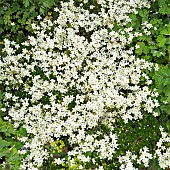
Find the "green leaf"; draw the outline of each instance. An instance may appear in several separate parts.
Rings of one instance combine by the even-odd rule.
[[[145,48],[145,43],[143,42],[138,42],[138,45],[141,47],[135,50],[137,54],[141,55],[143,51]]]
[[[150,51],[149,47],[147,46],[145,46],[143,50],[144,54],[148,54]]]
[[[44,1],[46,2],[43,2],[43,6],[47,8],[51,7],[50,6],[50,3],[48,1]]]
[[[168,122],[167,121],[166,126],[168,130],[169,133],[170,131],[170,122]]]
[[[7,159],[9,162],[12,162],[17,160],[20,159],[19,155],[14,155]]]
[[[40,9],[40,13],[43,14],[44,14],[45,10],[42,6]]]
[[[165,77],[163,78],[167,77],[165,78],[170,78],[170,68],[166,65],[167,66],[162,66],[158,72],[159,75]]]
[[[9,153],[10,152],[8,148],[2,148],[4,149],[0,149],[0,158],[4,156],[7,156]]]
[[[139,16],[141,16],[143,18],[147,18],[148,14],[148,11],[145,9],[143,9],[139,11]]]
[[[27,132],[25,128],[21,127],[19,130],[20,135],[22,136],[26,135]]]
[[[26,11],[25,11],[23,15],[24,20],[25,19],[29,17],[30,16],[30,12]]]
[[[165,4],[160,7],[159,9],[159,13],[164,14],[162,15],[169,14],[170,8],[170,6],[167,5],[170,5],[170,4],[165,3]]]
[[[1,90],[0,91],[0,111],[1,113],[2,103],[1,101],[3,97],[3,94]]]
[[[142,57],[144,58],[144,59],[148,61],[152,58],[151,57],[150,55],[146,55]]]
[[[164,79],[162,83],[163,83],[163,86],[169,85],[170,87],[170,78],[165,78],[167,79]]]
[[[168,35],[170,35],[170,21],[167,26],[168,30]]]
[[[158,5],[161,7],[165,5],[166,5],[165,2],[165,0],[158,0]]]
[[[156,113],[157,111],[158,115],[159,117],[161,115],[160,108],[156,108],[155,111]]]
[[[4,136],[11,136],[11,134],[15,134],[14,135],[16,134],[16,130],[14,129],[13,125],[7,122],[4,122],[0,117],[0,132],[2,132],[6,135]]]
[[[12,148],[12,149],[11,153],[7,156],[7,161],[10,162],[14,161],[20,158],[18,154],[18,152],[16,148]]]
[[[30,5],[30,0],[23,0],[24,6],[27,7]]]
[[[167,64],[166,66],[161,65],[159,66],[160,68],[156,73],[154,77],[155,81],[158,77],[162,77],[162,80],[166,78],[170,78],[170,69]],[[162,82],[161,81],[161,83],[162,83]]]
[[[142,36],[137,37],[138,40],[143,41],[147,39],[147,36],[144,35]]]
[[[163,105],[159,107],[161,108],[160,109],[163,111],[164,111],[170,115],[170,105]]]
[[[2,100],[3,94],[3,93],[0,89],[0,100]]]
[[[157,40],[159,47],[163,47],[165,45],[166,41],[166,40],[165,36],[161,35],[158,35]]]
[[[166,30],[162,30],[160,33],[163,35],[170,35],[170,31]]]
[[[158,57],[158,58],[162,56],[162,53],[159,51],[155,50],[151,50],[151,51],[153,55],[154,56]]]
[[[170,103],[170,86],[166,86],[163,91],[166,96],[167,96],[167,99]]]
[[[0,149],[10,145],[10,142],[8,142],[2,139],[0,139]]]
[[[158,49],[157,48],[157,46],[155,45],[151,45],[148,47],[152,50]]]
[[[16,150],[17,149],[21,149],[21,148],[23,145],[23,143],[19,141],[15,143]]]
[[[132,21],[136,21],[137,19],[137,17],[135,13],[132,13],[129,15],[132,20]]]
[[[169,82],[170,78],[170,68],[167,66],[160,66],[160,68],[153,77],[155,79],[155,83],[156,87],[157,88],[159,93],[162,93],[163,92],[169,95],[170,87],[170,80]]]

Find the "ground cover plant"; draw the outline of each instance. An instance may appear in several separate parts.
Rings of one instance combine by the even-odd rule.
[[[170,106],[170,73],[169,69],[170,49],[170,43],[169,39],[170,31],[169,14],[170,4],[168,0],[147,1],[131,0],[102,0],[48,1],[36,1],[41,10],[32,14],[29,9],[34,2],[30,0],[14,1],[15,7],[5,0],[7,7],[1,14],[3,16],[1,44],[0,77],[0,154],[1,169],[11,169],[46,170],[67,169],[71,170],[88,169],[113,170],[111,169],[131,170],[154,169],[158,170],[170,168],[170,125],[169,120]],[[13,16],[21,5],[25,6],[17,18]],[[24,16],[20,15],[25,12],[29,15]]]

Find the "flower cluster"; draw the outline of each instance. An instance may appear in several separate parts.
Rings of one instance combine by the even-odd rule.
[[[129,169],[133,170],[137,170],[138,169],[134,167],[133,163],[134,159],[135,161],[137,157],[134,153],[133,155],[130,151],[127,151],[125,156],[119,156],[119,162],[121,163],[120,170],[129,170]]]
[[[138,168],[135,168],[134,163],[139,164],[139,165],[144,164],[145,167],[148,167],[149,165],[149,159],[150,161],[153,157],[152,154],[149,153],[149,149],[146,146],[141,149],[140,150],[139,157],[135,154],[131,153],[133,152],[127,151],[125,156],[119,156],[119,163],[121,164],[120,169],[123,170],[138,170]]]
[[[164,128],[160,127],[161,134],[162,136],[157,143],[157,148],[155,152],[156,152],[155,156],[158,156],[158,159],[160,167],[164,169],[166,168],[170,168],[170,147],[168,145],[170,142],[170,137],[165,131],[164,133]]]
[[[53,10],[58,14],[58,18],[53,21],[45,19],[37,25],[33,23],[34,35],[28,36],[28,40],[20,44],[4,39],[5,45],[4,52],[6,55],[1,58],[0,65],[0,83],[5,85],[5,89],[3,102],[5,107],[2,110],[7,113],[6,119],[14,122],[15,127],[23,126],[27,131],[27,138],[21,139],[24,143],[24,148],[19,152],[22,154],[29,153],[22,163],[21,169],[38,169],[50,155],[47,149],[43,149],[45,144],[50,143],[65,136],[73,150],[68,151],[68,159],[60,158],[55,159],[56,164],[68,163],[75,164],[75,156],[84,163],[92,161],[95,165],[96,159],[84,155],[88,152],[96,153],[100,159],[111,160],[118,147],[117,136],[113,131],[116,127],[115,120],[122,118],[126,124],[130,120],[137,120],[142,119],[144,113],[153,113],[155,107],[159,107],[156,91],[151,92],[148,86],[152,82],[145,71],[153,68],[154,64],[141,59],[136,59],[133,53],[134,47],[127,49],[126,47],[134,37],[142,36],[142,33],[133,31],[133,28],[126,27],[126,24],[132,22],[128,14],[133,12],[137,14],[137,8],[149,7],[148,1],[130,0],[131,1],[121,0],[97,0],[97,4],[101,6],[99,13],[93,13],[83,8],[83,4],[88,3],[84,0],[80,6],[75,6],[73,0],[67,2],[61,2],[61,7],[57,7]],[[140,156],[140,161],[147,166],[150,156],[144,148],[145,157]],[[106,126],[111,130],[106,135],[98,126],[101,125]],[[121,160],[120,161],[126,163],[120,168],[132,167],[131,161]],[[114,22],[125,27],[117,31],[113,30]],[[140,86],[142,77],[145,82],[145,86]],[[152,27],[147,24],[146,27]],[[38,19],[42,18],[38,15]]]
[[[137,159],[138,164],[142,164],[140,163],[142,162],[146,168],[147,167],[149,166],[149,159],[152,159],[152,154],[149,153],[149,150],[146,146],[142,149],[140,149],[140,154],[141,154],[138,160]]]

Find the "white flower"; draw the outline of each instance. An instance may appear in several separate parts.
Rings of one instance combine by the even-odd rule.
[[[63,162],[64,161],[60,159],[62,158],[58,158],[54,160],[54,163],[58,165],[61,165]]]
[[[135,47],[136,49],[140,48],[140,45],[136,44]]]
[[[41,20],[42,18],[39,14],[37,17],[38,20]]]

